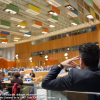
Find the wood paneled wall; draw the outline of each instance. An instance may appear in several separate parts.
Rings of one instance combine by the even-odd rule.
[[[5,68],[12,67],[16,67],[16,62],[14,61],[7,61],[7,60],[2,58],[1,60],[0,58],[0,68]]]
[[[15,45],[15,54],[18,54],[19,55],[19,59],[17,60],[16,61],[16,66],[20,67],[21,65],[21,67],[34,66],[38,66],[38,62],[41,61],[42,61],[42,66],[44,66],[45,60],[45,55],[43,55],[43,57],[37,56],[31,57],[33,58],[33,62],[31,62],[30,64],[29,59],[31,56],[31,52],[43,51],[46,50],[59,48],[73,46],[82,44],[86,42],[99,42],[99,48],[100,46],[100,24],[98,24],[97,27],[97,31],[95,31],[87,33],[82,34],[69,37],[59,39],[50,41],[37,44],[33,45],[31,45],[31,42],[27,42],[18,44]],[[55,54],[49,54],[48,56],[50,61],[50,56],[51,58],[52,56],[53,60],[58,60],[58,62],[61,62],[65,60],[64,53],[59,53]],[[71,51],[73,52],[68,52],[68,58],[71,58],[78,55],[78,51]],[[78,64],[78,61],[77,62]]]

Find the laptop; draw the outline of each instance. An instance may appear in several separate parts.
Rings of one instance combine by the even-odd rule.
[[[4,78],[3,81],[8,81],[10,79],[8,78]]]
[[[32,78],[27,78],[24,80],[28,82],[32,81]]]

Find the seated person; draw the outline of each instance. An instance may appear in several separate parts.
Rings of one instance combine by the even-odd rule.
[[[33,77],[35,77],[35,73],[34,75],[33,70],[31,70],[30,76]]]
[[[0,72],[0,94],[3,93],[1,84],[3,83],[1,82],[3,78],[3,74],[4,73]]]
[[[15,73],[14,74],[14,79],[11,80],[11,83],[17,83],[23,85],[23,81],[24,80],[20,79],[19,80],[20,74],[21,73],[17,72]]]

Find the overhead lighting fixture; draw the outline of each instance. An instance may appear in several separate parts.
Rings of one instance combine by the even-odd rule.
[[[32,35],[29,33],[25,33],[24,36],[30,37]]]
[[[17,27],[24,28],[25,28],[25,26],[17,25]]]
[[[42,33],[47,34],[45,33],[48,33],[43,31]]]
[[[0,1],[4,3],[9,4],[13,1],[11,0],[0,0]]]
[[[65,53],[64,56],[68,56],[68,53]]]
[[[46,33],[44,34],[49,33],[49,30],[45,28],[44,27],[42,33]]]
[[[21,32],[28,33],[30,31],[24,30],[18,30]]]
[[[75,26],[78,24],[74,23],[70,23]]]
[[[22,22],[18,22],[17,28],[18,27],[23,28],[27,27],[27,23],[23,21]]]
[[[9,9],[5,9],[4,11],[8,13],[14,14],[18,13],[14,11]]]
[[[8,43],[6,42],[1,42],[6,44]]]
[[[36,20],[32,26],[36,28],[41,28],[42,27],[42,23],[37,21]]]
[[[46,54],[45,58],[47,59],[48,57]]]
[[[16,59],[18,59],[18,54],[15,55]]]
[[[13,17],[12,17],[9,19],[17,22],[22,22],[23,20]]]
[[[68,57],[65,57],[65,59],[68,59]]]
[[[16,42],[19,40],[14,40]]]
[[[87,15],[87,16],[89,19],[93,19],[95,18],[91,15]]]
[[[58,15],[55,11],[53,14],[54,16],[58,16]]]
[[[48,26],[54,28],[56,26],[52,25],[50,25]]]
[[[77,10],[75,8],[70,5],[66,5],[65,7],[71,11]]]
[[[15,40],[16,42],[21,40],[19,39],[21,38],[14,38],[14,42]]]
[[[45,60],[48,61],[48,59]]]
[[[5,45],[5,47],[6,47],[6,46]]]
[[[32,62],[32,57],[29,58],[30,62]]]
[[[49,11],[49,14],[53,15],[54,12],[53,11]]]
[[[8,39],[2,39],[2,43],[8,44],[6,43],[8,43]]]
[[[28,9],[25,11],[31,14],[36,15],[40,14],[40,9],[32,5],[28,5],[29,9]]]
[[[19,9],[11,5],[7,5],[6,3],[6,9],[3,10],[8,13],[15,14],[19,12]]]
[[[57,2],[58,1],[52,0],[47,0],[48,3],[56,7],[58,7],[63,6]]]
[[[53,11],[49,11],[48,13],[55,16],[59,16],[58,15],[57,13]]]

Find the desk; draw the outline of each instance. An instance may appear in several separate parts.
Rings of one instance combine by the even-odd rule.
[[[36,86],[35,82],[36,84],[36,81],[32,81],[26,82],[28,81],[23,81],[23,85],[33,84],[34,82],[35,86]],[[6,84],[11,83],[10,79],[9,81],[6,81],[2,82],[2,84]]]
[[[24,81],[22,87],[26,88],[25,87],[28,87],[29,88],[29,87],[34,87],[34,92],[35,92],[35,94],[37,93],[37,88],[36,87],[37,87],[36,81],[30,81],[30,82]],[[9,80],[9,81],[4,81],[4,82],[2,82],[3,87],[6,88],[6,84],[8,84],[12,82]],[[23,90],[23,91],[25,91]],[[23,93],[24,93],[24,92]]]

